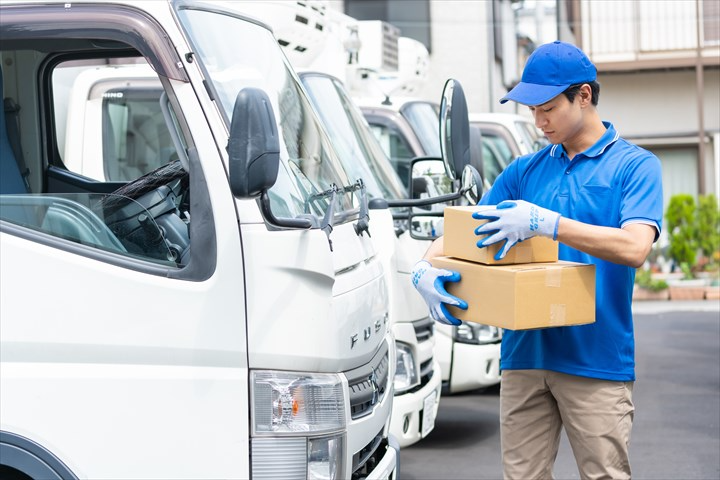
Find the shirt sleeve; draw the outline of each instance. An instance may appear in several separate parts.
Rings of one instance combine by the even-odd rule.
[[[477,205],[495,205],[505,200],[518,199],[519,183],[519,160],[523,157],[519,157],[512,162],[499,174],[491,188],[482,197]]]
[[[642,153],[635,162],[631,162],[624,178],[622,188],[622,195],[620,203],[620,226],[636,223],[643,223],[655,226],[657,230],[656,235],[656,241],[659,236],[662,227],[663,207],[662,175],[660,161],[656,156],[646,150],[641,150]]]

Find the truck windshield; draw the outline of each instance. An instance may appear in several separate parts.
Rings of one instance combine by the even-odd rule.
[[[341,187],[354,183],[357,179],[349,179],[300,85],[270,31],[264,27],[228,11],[221,11],[219,6],[206,10],[186,8],[180,3],[178,15],[191,43],[195,55],[211,87],[228,129],[237,95],[245,87],[260,88],[268,94],[275,113],[280,139],[281,166],[277,182],[268,192],[273,213],[281,217],[295,217],[305,214],[323,215],[331,197],[316,195],[334,186]],[[353,194],[350,190],[337,193],[334,209],[344,222],[353,218],[343,213],[353,209]]]
[[[370,130],[362,114],[345,93],[342,85],[337,80],[327,76],[316,74],[304,74],[301,79],[311,99],[323,121],[346,169],[352,177],[362,178],[367,188],[368,194],[371,198],[383,198],[394,199],[406,197],[405,189],[382,149]]]
[[[410,124],[413,129],[425,152],[426,156],[437,157],[441,157],[439,135],[439,114],[437,108],[434,104],[426,102],[410,102],[402,107],[401,112]]]

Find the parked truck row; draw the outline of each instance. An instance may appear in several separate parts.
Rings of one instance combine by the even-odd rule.
[[[387,278],[371,238],[361,229],[366,188],[347,172],[268,27],[229,3],[179,1],[0,2],[2,92],[20,108],[1,117],[0,266],[0,475],[4,478],[395,478],[398,454],[389,434],[396,360],[394,342],[388,323]],[[148,64],[155,77],[147,92],[129,92],[125,81],[88,93],[86,109],[99,108],[99,117],[65,121],[70,112],[59,105],[71,98],[66,79],[80,71],[139,64]],[[102,153],[85,152],[79,164],[65,154],[88,145],[86,134],[102,145]],[[152,98],[151,106],[121,101],[127,95],[143,101]]]
[[[0,117],[1,174],[0,197],[0,345],[0,473],[9,478],[208,478],[397,478],[400,448],[418,442],[432,431],[442,395],[498,384],[501,329],[477,324],[435,325],[409,279],[413,264],[441,232],[443,205],[475,202],[513,156],[537,147],[536,130],[525,118],[468,115],[461,83],[449,80],[437,103],[387,93],[409,93],[421,70],[404,77],[402,65],[369,65],[392,44],[376,36],[396,32],[383,22],[360,22],[326,8],[323,2],[217,2],[188,0],[67,3],[0,0],[1,84],[7,107]],[[399,63],[422,63],[423,51],[408,39],[400,39]]]
[[[413,199],[412,188],[407,193],[338,79],[317,73],[297,77],[265,22],[246,4],[194,1],[44,2],[3,0],[0,4],[1,85],[4,98],[17,107],[0,114],[1,181],[0,190],[0,366],[0,472],[4,478],[396,478],[399,446],[420,440],[432,430],[440,398],[439,368],[433,352],[433,325],[407,277],[410,262],[425,250],[411,233],[420,208],[466,195],[476,201],[481,180],[464,158],[439,157],[416,162],[418,177],[431,168],[447,169],[454,191],[438,199]],[[439,122],[468,123],[463,114],[462,88],[450,81]],[[348,150],[338,139],[351,138],[343,128],[353,128],[357,144]],[[333,123],[331,112],[340,112],[343,123]],[[468,178],[459,190],[460,171]]]

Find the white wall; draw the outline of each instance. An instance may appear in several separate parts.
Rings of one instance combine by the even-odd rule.
[[[623,136],[655,136],[661,134],[676,135],[697,132],[698,124],[696,84],[696,74],[694,70],[676,71],[614,74],[600,74],[598,80],[601,85],[599,108],[602,117],[612,121]],[[706,130],[716,131],[720,130],[720,70],[706,70],[704,77],[704,126]]]
[[[487,111],[489,99],[488,86],[492,78],[499,75],[494,71],[494,59],[488,57],[491,50],[489,27],[492,20],[489,2],[484,2],[461,0],[432,0],[430,4],[432,23],[432,39],[431,64],[427,83],[420,93],[421,97],[438,102],[445,82],[450,77],[457,79],[463,85],[470,111]]]
[[[696,87],[696,74],[694,70],[637,73],[601,74],[598,79],[601,85],[599,109],[602,118],[613,122],[621,135],[656,153],[663,163],[663,175],[666,202],[672,194],[681,192],[697,195],[698,191],[697,143],[696,138],[698,126]],[[716,143],[720,137],[720,70],[705,70],[703,97],[704,128],[711,138],[705,149],[705,193],[718,192],[718,147]]]

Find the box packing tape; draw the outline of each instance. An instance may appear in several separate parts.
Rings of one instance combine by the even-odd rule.
[[[545,285],[548,287],[555,287],[560,288],[562,285],[562,267],[548,267],[546,271],[545,278]]]
[[[561,326],[566,324],[566,304],[550,304],[550,311],[549,326]]]

